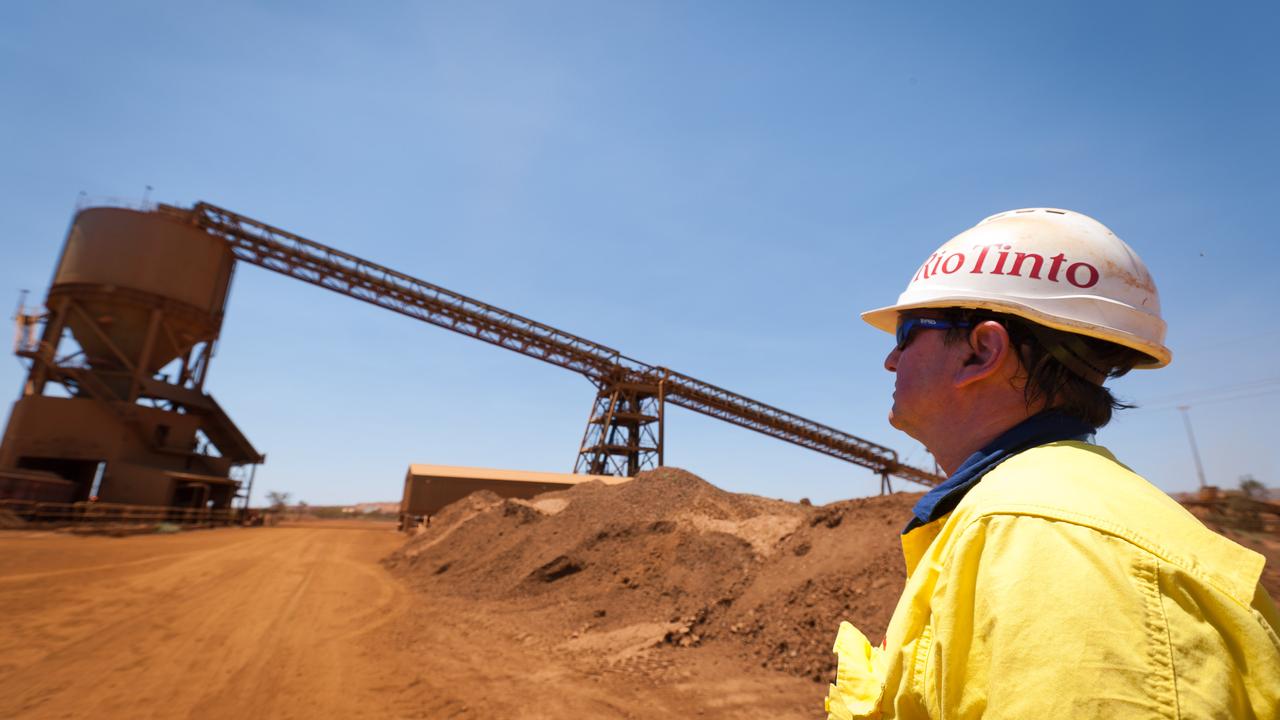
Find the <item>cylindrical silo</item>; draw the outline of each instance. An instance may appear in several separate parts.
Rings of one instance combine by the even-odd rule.
[[[148,377],[189,350],[197,343],[215,339],[219,330],[235,259],[225,242],[171,216],[117,208],[96,207],[79,212],[72,225],[49,294],[48,306],[53,309],[68,299],[66,322],[91,369],[107,373],[105,377],[140,366]],[[127,389],[127,381],[110,382],[117,391]]]

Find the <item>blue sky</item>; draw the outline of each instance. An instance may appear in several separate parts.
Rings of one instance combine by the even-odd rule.
[[[890,339],[858,321],[856,312],[892,302],[922,260],[948,238],[998,210],[1032,206],[1070,207],[1102,220],[1143,255],[1160,287],[1175,362],[1165,370],[1134,373],[1114,384],[1120,396],[1142,403],[1099,435],[1123,460],[1167,491],[1190,490],[1197,480],[1177,404],[1188,402],[1209,481],[1230,486],[1245,472],[1280,486],[1276,432],[1280,394],[1276,208],[1280,206],[1280,50],[1274,41],[1280,14],[1273,4],[1113,3],[617,3],[216,3],[5,3],[0,15],[0,302],[15,302],[22,287],[42,299],[78,196],[151,199],[185,205],[203,199],[893,448],[922,465],[928,454],[885,422],[893,378],[880,367]],[[257,484],[318,504],[397,498],[409,462],[569,471],[594,392],[578,375],[252,267],[240,268],[207,387],[268,458]],[[730,490],[821,502],[876,492],[878,479],[868,471],[680,409],[668,413],[667,460]],[[17,398],[24,368],[0,359],[0,386]]]

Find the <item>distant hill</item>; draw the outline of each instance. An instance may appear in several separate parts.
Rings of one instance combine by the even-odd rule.
[[[342,507],[343,511],[353,514],[366,514],[373,513],[398,514],[400,505],[398,501],[393,502],[368,502]]]

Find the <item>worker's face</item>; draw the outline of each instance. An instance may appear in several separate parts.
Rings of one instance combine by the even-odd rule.
[[[895,388],[889,418],[891,425],[929,446],[931,437],[930,428],[938,425],[938,417],[948,406],[953,388],[952,380],[955,364],[964,355],[965,343],[945,344],[946,331],[920,327],[913,331],[902,347],[895,347],[884,360],[884,367],[895,374]],[[939,312],[917,311],[904,317],[941,317]]]

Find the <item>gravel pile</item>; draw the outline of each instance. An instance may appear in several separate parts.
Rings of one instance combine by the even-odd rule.
[[[537,618],[529,633],[571,641],[582,647],[608,646],[593,640],[624,637],[677,647],[717,645],[739,652],[765,666],[825,683],[836,667],[831,647],[839,620],[849,619],[878,641],[905,581],[898,533],[918,495],[900,495],[845,501],[819,507],[726,492],[685,471],[664,467],[617,486],[589,483],[529,500],[501,499],[491,493],[476,493],[444,509],[426,528],[385,561],[391,569],[422,592],[498,603],[508,612]]]

